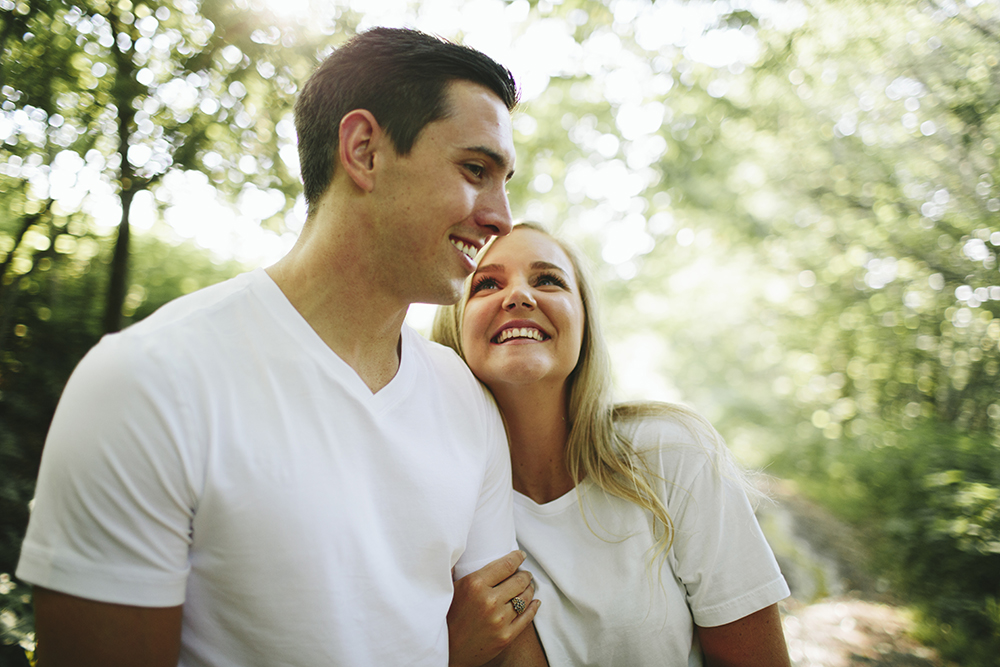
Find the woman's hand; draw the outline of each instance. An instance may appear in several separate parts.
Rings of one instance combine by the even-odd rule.
[[[517,570],[525,557],[522,551],[514,551],[455,582],[455,593],[447,618],[449,633],[449,667],[473,667],[485,664],[498,655],[524,630],[529,627],[540,604],[534,599],[530,573]],[[517,614],[511,601],[516,596],[524,602],[524,612]]]

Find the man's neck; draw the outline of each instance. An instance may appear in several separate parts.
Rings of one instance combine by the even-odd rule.
[[[372,279],[374,269],[365,259],[368,253],[351,251],[350,244],[326,242],[313,239],[308,241],[300,240],[289,254],[266,271],[300,314],[326,344],[357,373],[374,394],[391,381],[399,367],[400,333],[408,305],[378,291],[376,281]]]

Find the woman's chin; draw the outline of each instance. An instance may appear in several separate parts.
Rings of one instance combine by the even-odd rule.
[[[536,364],[524,364],[526,365],[509,366],[485,376],[481,376],[480,380],[495,392],[518,388],[526,390],[541,389],[547,387],[557,388],[565,379],[554,378],[551,373],[545,372],[550,369],[543,368]]]

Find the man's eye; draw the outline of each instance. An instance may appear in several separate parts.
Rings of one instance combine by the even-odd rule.
[[[480,178],[484,175],[485,171],[484,167],[482,165],[474,164],[467,164],[466,167],[472,174],[478,178]]]

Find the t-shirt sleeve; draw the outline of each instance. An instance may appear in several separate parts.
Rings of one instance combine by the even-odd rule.
[[[775,603],[789,595],[789,590],[774,556],[760,528],[741,482],[726,474],[726,462],[717,459],[728,455],[709,451],[700,444],[690,443],[664,448],[661,452],[661,463],[666,481],[664,489],[675,530],[673,546],[669,553],[674,571],[684,588],[694,621],[698,626],[713,627],[732,622]]]
[[[463,577],[517,548],[513,518],[513,494],[509,453],[504,425],[492,398],[483,390],[483,414],[488,450],[488,457],[480,495],[465,550],[455,566],[454,575],[456,579]]]
[[[196,502],[197,466],[183,449],[185,416],[179,395],[166,371],[146,354],[133,354],[133,343],[123,334],[106,337],[83,359],[71,377],[60,400],[44,448],[33,507],[16,575],[33,584],[97,601],[153,607],[178,605],[184,602],[192,519]]]

